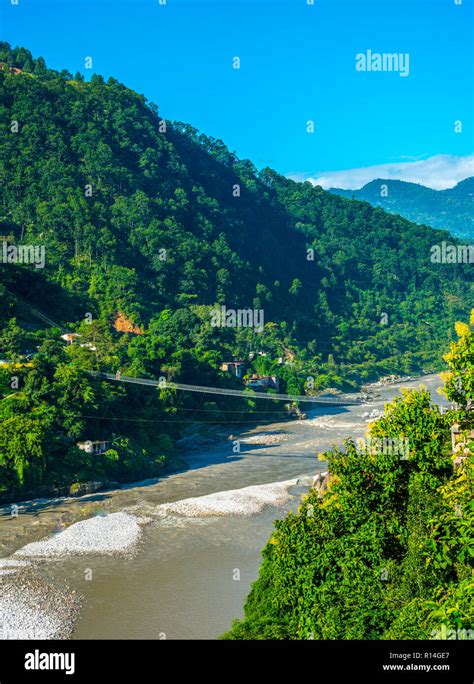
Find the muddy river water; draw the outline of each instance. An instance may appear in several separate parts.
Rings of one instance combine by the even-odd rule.
[[[386,402],[399,394],[400,387],[426,386],[437,404],[448,403],[436,391],[442,382],[434,375],[419,380],[373,389],[374,400],[356,406],[340,407],[321,406],[309,412],[307,420],[239,428],[240,453],[234,453],[233,442],[220,427],[215,444],[202,450],[185,453],[190,468],[147,483],[136,483],[116,491],[100,493],[79,499],[43,500],[20,505],[18,517],[9,516],[9,507],[0,510],[0,555],[7,557],[27,543],[64,528],[69,520],[122,511],[149,519],[134,553],[118,555],[91,554],[54,557],[40,561],[35,569],[48,584],[65,584],[84,598],[71,636],[78,639],[121,638],[214,639],[228,629],[233,619],[243,616],[243,607],[251,582],[257,577],[262,549],[272,532],[274,520],[297,508],[301,494],[308,490],[307,479],[325,468],[325,463],[317,460],[317,454],[348,437],[363,437],[370,421]],[[258,485],[260,494],[265,495],[265,486],[284,481],[285,496],[254,511],[233,494],[226,495],[228,504],[239,503],[224,515],[155,515],[161,504]],[[305,484],[291,482],[306,477]],[[236,434],[235,426],[229,426],[229,432]]]

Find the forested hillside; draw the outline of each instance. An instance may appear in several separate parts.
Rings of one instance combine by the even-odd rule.
[[[387,211],[398,214],[414,222],[450,231],[454,235],[465,240],[474,241],[474,176],[458,182],[453,188],[442,190],[435,190],[419,184],[395,180],[389,180],[379,179],[371,181],[358,190],[348,190],[331,187],[330,192],[348,198],[366,201]]]
[[[312,377],[311,392],[330,386],[346,389],[390,372],[411,372],[439,367],[446,330],[467,311],[473,296],[469,264],[431,264],[430,248],[451,236],[369,207],[285,178],[268,169],[258,172],[250,161],[238,159],[221,141],[201,134],[189,125],[163,120],[156,106],[114,79],[94,75],[88,83],[78,74],[48,70],[42,58],[34,59],[27,50],[0,43],[0,234],[4,245],[28,245],[45,248],[45,268],[10,262],[0,264],[1,439],[0,486],[4,491],[36,489],[43,483],[59,484],[94,478],[125,479],[157,472],[169,458],[183,425],[193,420],[218,421],[232,414],[262,408],[262,401],[224,400],[209,401],[164,390],[141,390],[99,382],[86,373],[87,369],[210,385],[241,387],[242,383],[218,369],[223,361],[245,359],[248,373],[278,374],[281,392],[304,393]],[[216,306],[264,311],[264,332],[248,327],[214,327],[210,315]],[[114,445],[101,459],[85,457],[74,444],[83,440],[113,440]],[[66,331],[80,335],[80,344],[67,344],[60,338]]]

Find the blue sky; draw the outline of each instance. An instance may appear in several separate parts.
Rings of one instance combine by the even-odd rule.
[[[473,0],[463,0],[460,6],[453,0],[314,0],[314,7],[305,0],[167,0],[164,6],[157,0],[20,0],[17,7],[8,0],[0,0],[1,37],[14,45],[22,45],[45,58],[49,67],[93,73],[84,69],[85,56],[93,56],[93,72],[116,77],[157,104],[163,117],[188,122],[207,134],[220,138],[241,157],[250,159],[260,168],[267,165],[286,175],[324,179],[326,184],[357,185],[369,176],[404,177],[442,187],[473,173]],[[409,53],[410,71],[406,78],[395,72],[367,73],[355,71],[356,54],[370,50],[381,53]],[[315,133],[306,133],[306,121],[315,121]],[[462,133],[454,133],[454,121],[462,120]],[[238,55],[242,68],[232,69],[232,59]]]

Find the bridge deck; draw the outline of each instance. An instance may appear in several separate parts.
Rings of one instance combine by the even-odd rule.
[[[337,397],[320,397],[305,395],[292,395],[276,393],[265,393],[255,392],[251,390],[238,390],[170,382],[163,380],[154,380],[143,378],[136,378],[124,376],[117,377],[113,374],[89,371],[90,374],[103,379],[121,382],[159,387],[163,389],[171,389],[185,391],[242,397],[248,399],[269,399],[278,401],[293,402],[303,402],[316,404],[337,405],[359,405],[359,401]]]

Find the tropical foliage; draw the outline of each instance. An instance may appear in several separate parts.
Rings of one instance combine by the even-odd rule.
[[[383,416],[370,427],[370,448],[361,451],[350,439],[342,450],[336,449],[326,454],[330,477],[328,489],[322,494],[314,489],[306,496],[297,513],[277,522],[275,531],[263,552],[263,563],[245,606],[245,619],[236,622],[225,639],[474,639],[472,560],[474,555],[474,513],[473,500],[474,442],[468,437],[474,426],[472,382],[474,371],[474,320],[470,325],[458,323],[456,327],[459,337],[445,358],[449,368],[445,390],[448,397],[457,403],[456,410],[442,414],[425,390],[408,391],[386,407]],[[461,449],[452,454],[450,427],[456,419],[466,431]],[[402,456],[394,449],[373,449],[374,445],[392,445],[408,439],[409,453]]]
[[[106,383],[89,374],[97,371],[241,389],[243,383],[220,370],[222,361],[245,359],[247,374],[278,375],[281,392],[302,394],[330,387],[353,390],[363,381],[384,375],[441,368],[441,347],[446,331],[467,309],[472,291],[468,264],[442,266],[429,263],[430,248],[448,234],[419,226],[366,205],[331,195],[306,183],[295,183],[266,168],[259,173],[249,160],[239,160],[220,140],[201,134],[189,125],[164,121],[155,105],[114,79],[93,75],[89,83],[79,74],[53,71],[26,49],[0,44],[0,250],[11,244],[45,248],[45,268],[15,262],[0,263],[0,433],[0,493],[26,491],[88,479],[124,479],[158,472],[173,458],[173,444],[185,424],[279,416],[285,407],[266,400],[209,397]],[[263,333],[251,327],[216,327],[210,324],[212,311],[218,306],[264,312]],[[78,440],[129,440],[104,458],[90,458],[75,447]],[[68,346],[60,337],[67,331],[81,336]],[[20,434],[30,435],[17,449]]]

